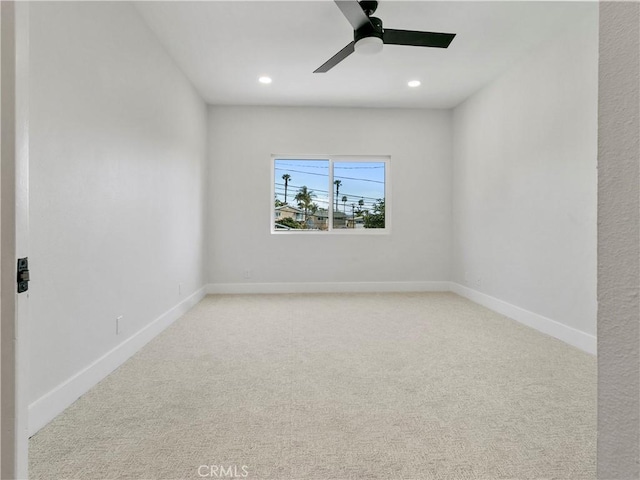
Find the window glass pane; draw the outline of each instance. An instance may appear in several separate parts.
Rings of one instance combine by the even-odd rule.
[[[333,163],[334,171],[334,182],[333,186],[334,202],[334,229],[340,229],[351,228],[355,229],[370,228],[374,229],[385,228],[385,162],[349,162],[337,161]]]
[[[275,212],[274,217],[276,230],[307,230],[328,231],[329,199],[329,160],[314,160],[276,159],[274,166],[275,175],[274,182],[275,200],[274,204]]]

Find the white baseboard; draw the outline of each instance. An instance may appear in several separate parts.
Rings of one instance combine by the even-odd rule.
[[[216,283],[206,285],[207,294],[266,294],[289,293],[348,293],[371,292],[421,292],[436,291],[441,292],[450,290],[449,281],[402,281],[398,282],[310,282],[288,283]]]
[[[151,340],[200,301],[205,296],[205,288],[203,287],[166,312],[146,326],[76,374],[29,405],[28,414],[29,436],[34,434],[99,382],[121,365]]]
[[[589,334],[543,316],[516,306],[504,301],[469,288],[454,282],[450,282],[450,290],[455,293],[490,309],[546,334],[551,336],[591,354],[595,355],[597,351],[597,341],[596,336]]]

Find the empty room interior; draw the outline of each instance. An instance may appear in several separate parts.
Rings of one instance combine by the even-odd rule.
[[[598,79],[598,2],[277,1],[141,2],[51,2],[29,2],[29,240],[28,415],[30,479],[187,479],[206,478],[305,479],[596,479],[596,398]]]

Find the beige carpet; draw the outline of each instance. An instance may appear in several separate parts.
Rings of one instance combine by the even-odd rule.
[[[32,479],[168,479],[230,478],[277,479],[595,479],[596,403],[596,365],[595,358],[450,293],[384,294],[209,296],[31,439],[30,470]]]

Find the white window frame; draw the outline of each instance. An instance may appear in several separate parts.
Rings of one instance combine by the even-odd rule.
[[[270,233],[277,235],[389,235],[391,231],[391,167],[391,155],[296,155],[288,154],[280,155],[272,154],[271,159],[271,180],[270,197],[271,212]],[[329,162],[329,182],[327,186],[329,190],[329,207],[328,230],[306,230],[302,229],[282,230],[275,229],[275,209],[273,205],[275,196],[275,160],[313,160]],[[385,202],[385,228],[361,228],[333,229],[333,217],[335,201],[333,183],[334,179],[333,166],[337,162],[349,162],[353,163],[362,162],[379,162],[385,164],[384,198]]]

